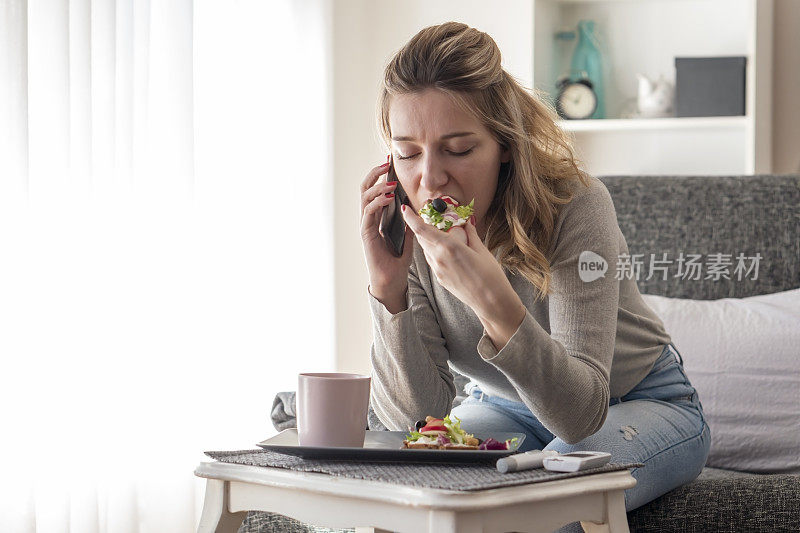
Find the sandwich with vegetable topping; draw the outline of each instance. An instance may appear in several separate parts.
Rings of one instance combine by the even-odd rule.
[[[417,422],[415,430],[411,430],[403,442],[403,448],[414,449],[461,450],[508,450],[515,439],[503,442],[490,438],[482,442],[477,438],[462,429],[460,419],[454,416],[455,422],[448,415],[442,419],[429,416],[423,421]]]
[[[426,223],[434,226],[443,231],[447,231],[453,227],[465,225],[474,212],[474,198],[468,205],[462,206],[456,200],[449,196],[445,195],[435,199],[429,199],[419,211],[419,215]]]

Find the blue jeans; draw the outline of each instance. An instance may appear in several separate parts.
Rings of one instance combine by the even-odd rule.
[[[697,392],[687,378],[680,355],[674,345],[668,344],[664,349],[651,371],[636,387],[623,397],[610,399],[607,418],[599,431],[575,444],[567,444],[546,429],[523,403],[487,396],[476,386],[472,386],[467,398],[451,412],[462,421],[462,427],[471,432],[490,434],[497,432],[519,432],[527,435],[520,451],[536,449],[553,450],[563,453],[585,450],[604,451],[612,454],[612,463],[644,463],[644,467],[632,469],[631,474],[638,481],[634,487],[625,491],[626,510],[631,511],[677,487],[694,480],[704,467],[710,449],[710,433]]]

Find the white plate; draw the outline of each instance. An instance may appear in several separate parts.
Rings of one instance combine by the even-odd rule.
[[[364,447],[322,447],[302,446],[298,444],[297,430],[294,428],[285,430],[273,437],[258,443],[259,447],[272,451],[309,459],[357,459],[365,461],[435,462],[471,462],[492,461],[516,452],[525,439],[525,435],[521,433],[497,433],[490,435],[474,434],[482,441],[490,437],[502,442],[516,437],[509,450],[449,450],[427,449],[403,449],[403,441],[408,432],[394,431],[366,431]]]

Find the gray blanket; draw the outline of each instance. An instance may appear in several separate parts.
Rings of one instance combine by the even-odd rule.
[[[281,431],[287,429],[296,427],[296,394],[293,390],[286,392],[278,392],[274,399],[271,414],[272,423],[276,430]]]
[[[297,425],[296,419],[297,415],[296,410],[296,392],[292,391],[278,392],[274,399],[271,414],[272,423],[276,430],[281,431],[291,428],[295,428]],[[365,421],[366,429],[383,431],[387,429],[379,420],[370,406],[368,413],[367,420]]]

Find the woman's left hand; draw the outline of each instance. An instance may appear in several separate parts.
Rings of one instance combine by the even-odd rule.
[[[471,307],[484,325],[498,350],[503,347],[525,317],[526,309],[511,285],[499,263],[478,236],[473,216],[465,226],[453,227],[446,232],[426,223],[408,206],[404,206],[403,216],[407,224],[415,234],[430,267],[440,284],[460,300]]]

